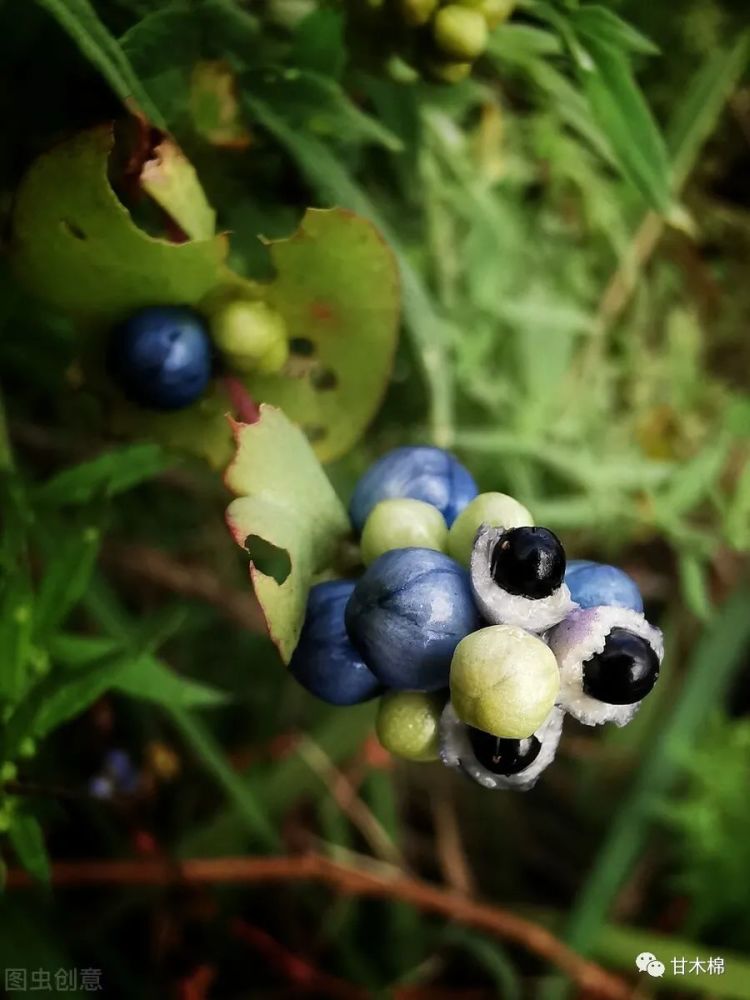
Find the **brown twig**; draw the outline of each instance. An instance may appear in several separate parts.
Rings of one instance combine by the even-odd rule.
[[[305,880],[320,882],[341,893],[377,898],[399,899],[427,912],[458,922],[525,948],[564,972],[586,993],[602,1000],[631,1000],[632,990],[625,981],[576,953],[544,927],[508,911],[468,898],[408,875],[400,874],[390,878],[372,871],[363,871],[338,863],[319,854],[306,854],[297,856],[209,858],[166,862],[158,859],[102,861],[59,862],[52,865],[52,883],[58,887],[118,885],[139,886],[166,886],[178,883],[207,883],[258,884]],[[10,890],[31,885],[32,881],[25,872],[15,869],[8,872],[7,885]]]
[[[318,968],[306,959],[288,949],[263,929],[237,917],[229,924],[232,936],[250,946],[294,985],[297,990],[326,997],[330,1000],[367,1000],[368,992],[361,987],[324,971]]]
[[[438,860],[445,881],[452,889],[464,896],[474,896],[476,888],[472,872],[466,856],[457,819],[455,802],[452,796],[446,792],[434,798],[432,802],[432,808]]]
[[[214,606],[233,622],[253,632],[265,632],[265,625],[258,605],[250,591],[236,590],[222,582],[214,572],[205,566],[182,562],[162,550],[139,543],[120,543],[112,542],[105,545],[102,555],[105,564],[115,571],[146,581],[161,589]]]

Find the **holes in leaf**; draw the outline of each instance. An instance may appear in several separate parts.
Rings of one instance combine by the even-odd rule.
[[[255,568],[262,574],[273,578],[278,585],[282,585],[289,576],[291,569],[291,560],[288,551],[256,535],[251,534],[245,538],[244,546]]]
[[[316,348],[313,341],[306,337],[294,337],[290,338],[289,345],[291,353],[300,357],[311,357],[315,354]]]
[[[310,378],[311,383],[316,390],[321,391],[330,391],[336,389],[338,385],[338,377],[333,369],[325,368],[318,368],[311,373]]]
[[[320,441],[328,435],[328,428],[322,425],[305,425],[303,429],[309,441],[313,444]]]
[[[76,224],[68,220],[62,220],[62,226],[67,232],[77,240],[84,241],[87,239],[87,234]]]

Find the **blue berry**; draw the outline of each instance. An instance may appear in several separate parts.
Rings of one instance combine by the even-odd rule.
[[[565,581],[570,589],[572,600],[582,607],[613,606],[626,608],[643,613],[643,600],[637,585],[624,571],[614,566],[585,560],[571,560],[568,564],[565,575]]]
[[[421,500],[439,509],[449,527],[461,511],[478,493],[477,485],[471,475],[451,454],[436,447],[422,446],[396,448],[376,461],[357,483],[349,507],[350,516],[356,532],[360,533],[371,510],[382,500],[406,498]]]
[[[447,555],[431,549],[405,548],[386,552],[373,562],[358,582],[346,609],[346,626],[350,637],[372,671],[385,686],[396,689],[432,691],[447,686],[452,655],[460,640],[481,626],[481,622],[474,602],[468,572]]]
[[[355,586],[354,581],[338,580],[321,583],[311,589],[308,598],[305,621],[299,642],[290,663],[290,670],[298,682],[316,697],[335,705],[351,705],[366,701],[380,694],[382,690],[380,683],[365,664],[347,636],[344,618],[345,608]]]
[[[151,307],[140,310],[113,331],[108,345],[106,363],[110,376],[128,399],[150,409],[168,411],[184,408],[196,401],[205,390],[211,376],[212,358],[211,342],[203,320],[191,309],[184,307]]]

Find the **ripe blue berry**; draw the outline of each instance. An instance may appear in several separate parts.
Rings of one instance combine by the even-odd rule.
[[[184,408],[196,401],[204,391],[211,376],[212,348],[206,328],[201,318],[191,309],[184,307],[151,307],[140,310],[113,331],[108,345],[106,363],[110,376],[129,400],[150,409],[168,411]]]
[[[350,641],[345,628],[344,612],[355,585],[353,581],[338,580],[321,583],[311,589],[308,598],[306,616],[299,642],[290,663],[290,670],[297,681],[315,696],[333,705],[351,705],[366,701],[380,694],[382,690],[380,683],[366,665]]]
[[[346,610],[346,627],[353,642],[372,671],[384,685],[395,689],[432,691],[447,686],[453,652],[462,639],[481,625],[472,595],[468,573],[445,554],[430,549],[406,548],[386,552],[372,563],[355,587]]]
[[[478,489],[471,475],[451,454],[438,448],[425,446],[399,447],[377,460],[357,483],[348,509],[355,531],[360,534],[370,512],[378,502],[386,499],[405,498],[420,500],[438,508],[449,527],[463,508],[477,495]]]
[[[565,574],[565,581],[570,590],[572,600],[582,607],[613,606],[628,608],[637,612],[643,612],[643,600],[637,585],[624,571],[614,566],[585,560],[573,560],[568,563]]]

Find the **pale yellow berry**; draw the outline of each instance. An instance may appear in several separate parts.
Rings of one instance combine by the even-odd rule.
[[[474,541],[479,527],[483,524],[493,527],[508,529],[534,525],[533,517],[525,507],[511,496],[498,492],[489,492],[480,494],[466,506],[453,523],[450,530],[448,544],[448,554],[462,565],[469,566]]]
[[[414,548],[424,548],[444,552],[448,541],[448,529],[442,513],[435,507],[420,500],[404,498],[382,500],[369,513],[361,535],[361,552],[364,565],[369,565],[382,554],[393,549]]]

